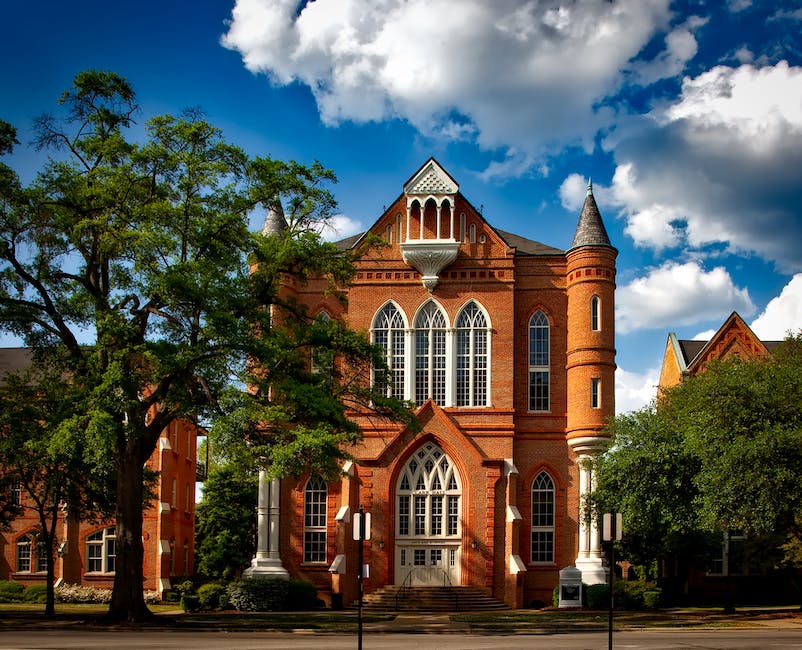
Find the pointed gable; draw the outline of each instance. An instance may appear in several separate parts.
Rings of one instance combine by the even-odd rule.
[[[725,322],[688,365],[688,372],[693,375],[698,374],[714,359],[724,359],[736,357],[746,360],[767,355],[769,353],[767,347],[753,332],[737,312],[733,312]]]
[[[455,195],[459,190],[459,185],[442,167],[434,158],[430,158],[405,184],[403,190],[405,195],[410,196],[427,196],[434,195],[438,196],[451,195]]]

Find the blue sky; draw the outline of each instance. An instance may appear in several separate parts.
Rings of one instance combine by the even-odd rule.
[[[3,37],[0,41],[0,117],[17,126],[22,145],[8,162],[29,182],[42,159],[30,145],[32,118],[55,109],[57,98],[78,71],[89,68],[113,70],[133,82],[145,118],[199,105],[230,140],[257,154],[309,163],[316,159],[336,171],[340,237],[365,229],[401,191],[403,183],[431,156],[436,157],[493,226],[563,249],[570,245],[588,177],[618,255],[616,408],[621,411],[643,406],[653,395],[668,331],[682,338],[708,337],[732,311],[738,311],[762,339],[777,339],[802,327],[802,12],[799,2],[626,0],[573,2],[510,0],[205,0],[142,0],[135,2],[29,0],[0,4]]]

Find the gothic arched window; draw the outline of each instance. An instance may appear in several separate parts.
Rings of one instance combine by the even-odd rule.
[[[538,310],[531,317],[529,323],[529,411],[548,411],[550,407],[550,327],[548,319],[542,310]]]
[[[318,476],[313,476],[307,482],[304,494],[304,562],[313,563],[322,563],[326,561],[327,498],[328,494],[326,482]]]
[[[404,321],[400,312],[393,303],[388,303],[376,314],[373,324],[373,342],[384,349],[387,370],[381,372],[387,372],[387,396],[404,399],[404,380],[405,358]],[[380,378],[377,373],[373,375],[377,383]]]
[[[446,321],[443,313],[433,301],[429,301],[418,313],[415,320],[415,403],[420,405],[430,398],[441,405],[445,404],[446,392]]]
[[[456,406],[486,406],[488,402],[488,341],[489,333],[486,317],[475,302],[471,301],[460,313],[456,321],[456,381]]]
[[[531,548],[531,563],[554,563],[555,519],[555,492],[553,479],[544,471],[538,474],[533,483],[532,488]]]

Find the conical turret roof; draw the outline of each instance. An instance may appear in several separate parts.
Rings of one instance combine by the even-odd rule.
[[[262,234],[267,235],[278,235],[284,232],[288,227],[280,200],[277,196],[268,207],[268,212],[262,230]]]
[[[573,241],[570,249],[572,249],[584,246],[603,246],[612,247],[593,194],[591,181],[588,186],[586,195]]]

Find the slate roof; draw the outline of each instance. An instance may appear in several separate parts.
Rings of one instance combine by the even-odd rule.
[[[572,249],[584,246],[603,246],[612,247],[592,191],[592,184],[589,183],[585,199],[571,248]]]

